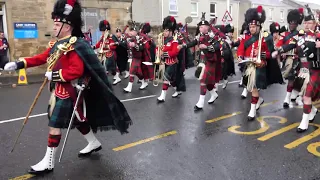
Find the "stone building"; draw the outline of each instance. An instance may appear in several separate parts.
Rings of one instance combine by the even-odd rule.
[[[0,4],[2,8],[0,12],[0,30],[4,31],[5,35],[9,41],[10,48],[9,55],[10,59],[14,60],[20,57],[32,56],[45,50],[47,45],[51,38],[52,26],[51,14],[55,0],[0,0]],[[115,31],[116,27],[123,28],[131,17],[131,8],[132,0],[80,0],[83,8],[84,31],[87,31],[91,25],[93,38],[93,43],[96,42],[100,35],[98,28],[98,24],[100,20],[107,19],[111,24],[112,31]],[[38,34],[38,38],[24,38],[18,37],[15,33],[14,23],[35,23],[37,26]],[[45,71],[44,67],[40,68],[32,68],[27,71],[30,73],[37,73]]]

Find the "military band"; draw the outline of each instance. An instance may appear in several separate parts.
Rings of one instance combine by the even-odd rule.
[[[117,27],[113,36],[110,22],[105,20],[99,21],[99,29],[102,34],[97,43],[92,47],[92,39],[91,30],[85,33],[81,32],[81,6],[78,0],[58,0],[53,8],[52,17],[56,39],[49,42],[48,47],[43,53],[32,57],[22,58],[17,62],[8,62],[3,69],[9,71],[49,64],[45,77],[50,83],[49,88],[51,95],[48,108],[49,128],[48,144],[44,158],[37,164],[31,167],[30,174],[37,174],[50,172],[54,169],[56,152],[61,140],[61,129],[72,127],[76,127],[88,142],[87,146],[79,152],[78,157],[87,156],[94,152],[101,150],[102,146],[94,134],[99,130],[106,130],[115,129],[123,133],[128,133],[127,129],[132,122],[124,106],[113,93],[107,76],[108,72],[112,74],[114,79],[113,86],[121,82],[120,74],[124,73],[125,78],[129,77],[128,85],[123,89],[127,94],[132,91],[135,75],[141,82],[140,90],[146,89],[151,80],[153,85],[157,86],[162,83],[161,93],[156,102],[165,102],[167,92],[170,86],[174,88],[173,98],[180,96],[186,89],[185,70],[196,65],[194,75],[200,82],[200,96],[194,107],[195,111],[203,110],[206,94],[209,90],[210,97],[208,104],[214,103],[218,97],[218,83],[222,80],[223,90],[228,86],[228,77],[235,75],[235,68],[233,48],[237,48],[237,57],[242,75],[239,86],[245,87],[241,95],[244,100],[251,91],[251,103],[248,120],[254,120],[257,116],[257,111],[264,102],[260,92],[267,89],[271,84],[283,84],[283,78],[288,80],[286,96],[283,105],[284,109],[294,105],[298,96],[303,97],[303,112],[302,119],[297,131],[302,133],[308,129],[308,124],[314,120],[318,110],[312,103],[320,99],[320,26],[310,8],[306,5],[307,15],[303,8],[291,10],[288,14],[287,21],[289,25],[288,32],[276,22],[272,22],[269,27],[269,33],[264,28],[266,13],[262,6],[248,9],[245,14],[245,18],[239,38],[234,40],[234,28],[231,24],[223,25],[216,25],[216,18],[209,23],[203,12],[194,38],[189,37],[187,25],[193,20],[187,17],[185,26],[181,23],[177,23],[173,16],[168,16],[163,19],[162,31],[157,37],[157,41],[149,34],[152,30],[150,23],[142,23],[138,29],[138,23],[131,21],[123,31]],[[280,71],[282,59],[285,60],[284,73]],[[297,30],[298,26],[304,21],[304,30]],[[193,61],[196,53],[200,54],[197,62]],[[195,46],[200,52],[191,51]]]

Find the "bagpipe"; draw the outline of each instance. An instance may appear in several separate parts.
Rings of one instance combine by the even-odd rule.
[[[199,49],[199,57],[196,59],[195,59],[197,67],[195,73],[195,77],[199,80],[201,80],[203,76],[204,72],[205,66],[207,59],[205,52],[203,50]],[[209,39],[207,38],[205,34],[199,33],[196,38],[198,43],[197,45],[199,46],[199,45],[203,44],[208,46],[209,44],[212,45],[216,43],[218,43],[218,41],[213,33],[212,32],[211,36],[209,32]]]

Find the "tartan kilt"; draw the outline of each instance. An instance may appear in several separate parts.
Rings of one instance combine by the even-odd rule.
[[[135,75],[139,77],[139,78],[143,76],[142,72],[141,63],[141,59],[136,58],[132,58],[132,61],[129,73],[133,75]]]
[[[260,68],[256,68],[256,78],[255,82],[257,90],[258,89],[267,89],[267,74],[266,67],[262,67]],[[243,85],[246,86],[247,86],[248,80],[248,76],[244,75],[243,78]]]
[[[164,81],[169,81],[171,84],[175,82],[176,80],[177,67],[177,63],[171,65],[167,65],[166,63],[165,68],[164,77]]]
[[[210,84],[214,84],[219,82],[221,78],[222,74],[221,61],[213,61],[215,62],[210,61],[206,61],[205,66],[205,67],[202,79],[201,78],[200,82],[206,84],[206,85]]]
[[[305,96],[310,97],[311,97],[312,101],[318,101],[316,100],[320,99],[320,70],[316,70],[312,69],[310,71],[310,80],[308,84],[307,85]]]
[[[106,59],[104,64],[107,70],[107,71],[115,73],[117,69],[117,66],[115,53],[113,53],[113,55],[111,57],[107,58]]]
[[[143,77],[145,80],[152,80],[154,76],[154,67],[153,65],[149,65],[141,64],[141,66]]]
[[[54,128],[68,128],[71,116],[72,116],[73,108],[73,102],[71,98],[63,99],[56,97],[56,102],[51,116],[49,116],[49,111],[48,112],[49,123],[48,126]],[[49,110],[49,108],[47,109]],[[76,122],[75,120],[74,122]]]

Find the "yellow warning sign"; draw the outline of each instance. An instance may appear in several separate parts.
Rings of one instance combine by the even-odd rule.
[[[19,72],[18,81],[18,85],[25,85],[29,83],[27,83],[26,70],[24,69],[20,69]]]

